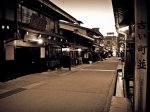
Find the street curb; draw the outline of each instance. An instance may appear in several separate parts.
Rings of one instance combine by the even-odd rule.
[[[115,92],[115,89],[117,77],[117,70],[116,70],[113,76],[112,83],[111,81],[109,92],[105,103],[104,110],[103,112],[108,112],[110,108],[111,102],[111,100]]]

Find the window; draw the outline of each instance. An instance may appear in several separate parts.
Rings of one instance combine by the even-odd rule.
[[[110,44],[110,41],[107,41],[107,44]]]
[[[46,17],[47,24],[46,27],[46,31],[53,31],[54,33],[55,25],[54,27],[55,23],[54,25],[54,20],[50,18]]]
[[[29,24],[30,22],[31,17],[33,13],[36,14],[38,13],[34,11],[23,6],[19,5],[18,12],[18,20],[19,22]]]

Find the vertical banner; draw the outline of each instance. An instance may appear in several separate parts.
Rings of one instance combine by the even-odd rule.
[[[146,112],[146,97],[147,79],[147,13],[146,4],[146,0],[134,0],[135,8],[135,68],[134,91],[134,112]]]

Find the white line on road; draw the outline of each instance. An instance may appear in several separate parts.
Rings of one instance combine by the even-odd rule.
[[[115,70],[106,70],[94,69],[80,69],[78,70],[90,71],[108,71],[112,72],[113,71],[117,71]]]
[[[45,83],[45,81],[40,81],[42,82],[34,83],[23,87],[21,88],[29,89],[39,86]]]

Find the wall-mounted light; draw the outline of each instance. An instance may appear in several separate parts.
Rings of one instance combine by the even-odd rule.
[[[70,50],[70,48],[62,48],[62,51],[66,51],[69,52]]]
[[[29,35],[29,32],[27,30],[26,35]]]
[[[56,40],[55,36],[54,39],[55,40]]]
[[[51,36],[49,36],[48,39],[51,39]]]
[[[43,39],[41,38],[42,36],[40,33],[37,39],[38,43],[41,44],[43,43]]]
[[[41,38],[39,38],[38,41],[39,44],[42,44],[43,43],[43,39]]]
[[[2,25],[2,29],[5,29],[5,27],[6,26]]]
[[[62,39],[61,40],[62,42]]]
[[[10,29],[10,27],[8,26],[5,28]]]
[[[81,48],[78,48],[77,51],[80,52],[81,52]]]
[[[41,34],[37,37],[40,38],[41,38]]]

